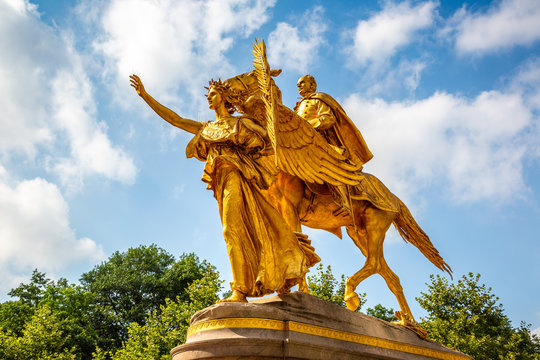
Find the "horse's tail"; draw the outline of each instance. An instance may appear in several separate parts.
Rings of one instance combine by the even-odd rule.
[[[438,268],[443,271],[446,271],[452,278],[452,270],[439,254],[438,250],[433,245],[428,236],[420,227],[414,219],[406,205],[398,198],[399,211],[393,222],[394,225],[403,239],[407,242],[409,242],[421,251],[424,256]]]

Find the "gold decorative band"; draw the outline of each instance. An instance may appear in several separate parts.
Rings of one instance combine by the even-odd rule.
[[[187,332],[188,337],[197,333],[204,331],[231,328],[252,328],[285,331],[292,331],[300,333],[356,343],[392,350],[430,357],[437,359],[448,360],[470,360],[470,357],[458,354],[450,353],[438,350],[402,343],[395,341],[328,328],[291,321],[284,321],[271,319],[251,318],[222,318],[224,319],[207,320],[190,326]]]

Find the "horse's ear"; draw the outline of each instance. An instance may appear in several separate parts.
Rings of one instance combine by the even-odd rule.
[[[274,69],[270,70],[270,75],[273,77],[275,77],[281,74],[282,70],[283,69]]]

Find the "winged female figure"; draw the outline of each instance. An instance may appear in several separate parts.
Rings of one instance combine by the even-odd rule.
[[[303,280],[310,267],[321,260],[308,243],[300,241],[281,216],[262,193],[274,182],[277,172],[266,130],[247,116],[233,116],[235,98],[238,94],[220,81],[210,81],[207,96],[209,108],[215,111],[216,120],[207,122],[200,122],[184,118],[162,105],[147,93],[140,78],[136,75],[131,75],[129,80],[139,95],[158,115],[171,124],[194,135],[186,149],[187,156],[196,158],[205,162],[203,180],[216,198],[232,270],[233,280],[231,284],[232,295],[222,301],[229,302],[245,302],[247,297],[257,297],[275,292],[284,293]]]

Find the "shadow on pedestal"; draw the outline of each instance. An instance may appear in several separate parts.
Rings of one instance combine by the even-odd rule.
[[[420,339],[415,333],[407,329],[367,315],[356,313],[301,292],[294,293],[255,300],[248,303],[224,303],[214,305],[198,312],[192,318],[186,343],[171,350],[172,360],[213,359],[308,359],[312,360],[383,359],[398,359],[403,360],[424,359],[469,360],[473,358],[434,342]]]

